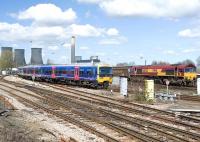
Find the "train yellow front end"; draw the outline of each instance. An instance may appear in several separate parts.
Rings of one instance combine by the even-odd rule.
[[[98,65],[97,74],[97,81],[99,85],[106,89],[108,88],[109,84],[113,83],[112,82],[112,76],[113,78],[112,71],[112,67],[108,65]]]
[[[192,85],[196,83],[197,75],[196,71],[196,67],[189,67],[185,69],[184,74],[184,79],[188,85],[190,82]]]

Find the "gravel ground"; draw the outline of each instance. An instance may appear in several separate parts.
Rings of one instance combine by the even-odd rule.
[[[57,118],[50,117],[46,114],[44,114],[41,112],[36,112],[32,110],[27,110],[29,111],[25,111],[25,116],[23,117],[34,122],[40,122],[37,127],[38,128],[45,128],[51,132],[56,136],[56,138],[65,136],[64,139],[69,139],[69,137],[71,137],[78,141],[103,141],[102,139],[95,136],[83,130],[78,128],[72,124],[68,124],[58,123]],[[181,108],[188,109],[200,109],[200,104],[195,102],[183,101],[177,101],[173,102],[159,102],[155,103],[152,105],[145,104],[145,105],[160,109],[166,110],[173,109],[183,109]],[[110,96],[117,98],[123,99],[123,97],[117,92],[115,92],[111,95],[110,91],[89,89],[85,88],[76,87],[74,88],[93,93]],[[38,83],[27,80],[24,80],[20,78],[12,77],[9,76],[5,78],[10,81],[15,81],[20,83],[24,83],[31,84],[35,86],[45,88],[49,90],[51,90],[52,88]],[[140,85],[132,85],[132,87],[131,88],[136,90],[135,93],[137,93],[137,89],[138,89]],[[189,93],[193,93],[189,91],[188,92],[180,89],[175,91],[181,92],[186,94]],[[28,127],[32,128],[35,125],[29,125]],[[134,94],[130,94],[130,98],[134,96]],[[55,92],[59,90],[53,89]],[[52,134],[48,134],[53,138]],[[25,109],[22,106],[21,110]],[[18,107],[21,104],[17,104]],[[12,102],[16,102],[14,101],[12,100]],[[40,132],[42,133],[41,129]],[[45,139],[45,134],[44,137]]]
[[[75,141],[84,142],[101,142],[105,141],[101,138],[100,138],[95,135],[88,132],[72,124],[66,122],[51,115],[49,115],[40,110],[35,110],[29,107],[25,106],[14,98],[10,96],[5,92],[1,90],[0,95],[5,95],[8,100],[17,110],[17,111],[10,112],[8,116],[4,117],[0,116],[0,131],[1,135],[0,138],[0,142],[5,142],[9,141],[16,142],[30,142],[28,141],[38,142],[42,141],[47,142],[61,142],[61,139],[63,139],[67,142],[71,140],[69,139],[74,139]]]

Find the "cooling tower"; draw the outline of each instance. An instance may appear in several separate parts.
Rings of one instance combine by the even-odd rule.
[[[25,58],[24,49],[15,49],[14,52],[14,66],[17,67],[26,65]]]
[[[12,47],[1,47],[1,56],[6,52],[11,52],[12,54]]]
[[[71,41],[71,63],[75,63],[76,62],[75,59],[75,36],[72,36]]]
[[[30,64],[33,65],[42,65],[43,64],[42,55],[42,48],[31,48],[31,60]]]

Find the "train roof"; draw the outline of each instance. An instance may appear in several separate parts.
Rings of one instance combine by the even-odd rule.
[[[172,65],[168,64],[170,65],[153,65],[139,66],[133,66],[130,68],[139,68],[143,69],[141,68],[155,69],[159,68],[164,69],[175,69],[176,67],[180,69],[183,69],[189,67],[197,67],[195,65],[191,64],[183,65],[185,64],[170,64]]]
[[[79,66],[84,67],[94,67],[98,66],[102,67],[100,66],[105,67],[103,66],[108,67],[112,67],[110,65],[106,64],[70,64],[68,65],[31,65],[19,67],[20,68],[26,68],[27,67],[32,68],[30,67],[34,68],[47,67],[53,67],[51,66],[58,67],[67,67],[65,66],[69,67],[73,67],[76,66],[81,67]]]

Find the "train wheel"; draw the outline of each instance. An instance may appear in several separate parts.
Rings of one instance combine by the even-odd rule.
[[[109,85],[109,82],[104,82],[103,84],[103,88],[106,89],[108,89]]]

